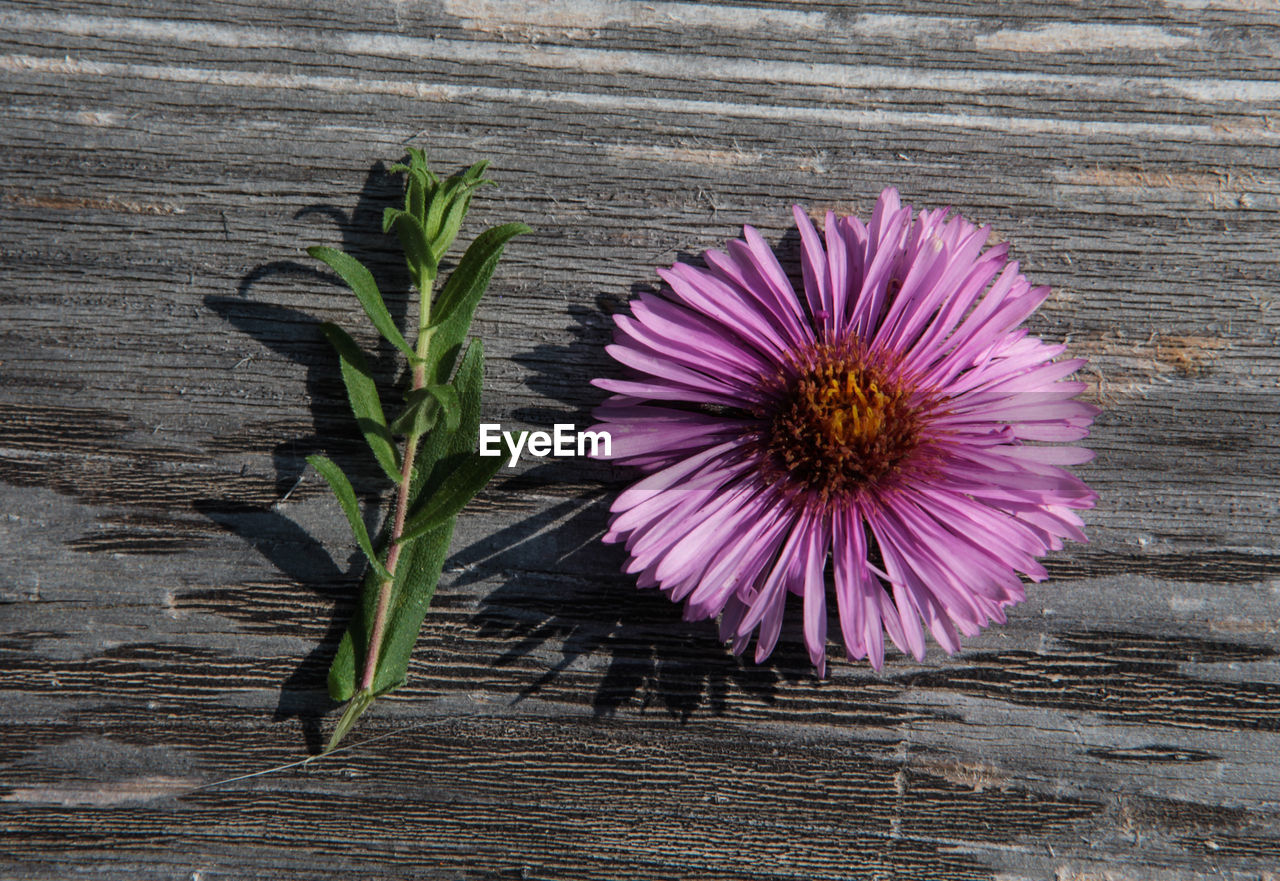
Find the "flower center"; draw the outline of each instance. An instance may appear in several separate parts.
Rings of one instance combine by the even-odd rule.
[[[892,378],[854,347],[824,344],[796,359],[796,373],[776,381],[777,403],[767,421],[764,442],[770,470],[776,470],[820,495],[823,500],[846,494],[885,478],[919,445],[922,403],[912,388]]]

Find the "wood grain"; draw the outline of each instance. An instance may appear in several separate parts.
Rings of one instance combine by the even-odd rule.
[[[1280,438],[1280,6],[1266,0],[721,4],[608,0],[493,0],[9,3],[0,10],[0,540],[0,689],[0,874],[14,878],[239,878],[243,877],[1041,879],[1057,881],[1277,881],[1280,852],[1280,543],[1276,542]],[[406,282],[377,220],[400,186],[383,168],[417,143],[447,170],[487,156],[501,186],[478,201],[469,230],[520,217],[537,231],[511,247],[476,324],[491,359],[487,414],[508,425],[584,424],[598,397],[586,380],[610,373],[608,315],[657,282],[652,268],[732,238],[746,221],[794,254],[789,205],[865,213],[885,185],[918,205],[952,205],[1009,241],[1029,276],[1057,291],[1031,326],[1090,358],[1091,396],[1103,406],[1084,475],[1102,498],[1088,519],[1092,542],[1052,556],[1050,581],[957,656],[892,657],[881,674],[841,660],[815,681],[793,620],[768,665],[740,661],[660,596],[636,590],[598,534],[625,473],[578,460],[525,464],[497,480],[466,512],[406,687],[372,712],[349,752],[275,773],[219,783],[307,757],[334,716],[322,677],[349,614],[360,563],[340,513],[303,459],[323,450],[354,474],[373,521],[382,483],[344,411],[340,381],[317,324],[338,319],[373,347],[354,300],[301,253],[308,244],[340,245],[368,261],[388,291]],[[389,381],[399,368],[384,345],[374,370]]]

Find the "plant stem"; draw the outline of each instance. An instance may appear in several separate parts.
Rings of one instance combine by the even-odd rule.
[[[388,553],[385,567],[392,577],[383,581],[380,588],[360,689],[371,696],[381,653],[381,645],[386,627],[397,564],[402,548],[401,539],[406,519],[413,476],[413,467],[418,445],[419,436],[411,433],[406,440]],[[432,334],[429,328],[432,284],[420,282],[419,330],[415,348],[418,360],[413,369],[411,390],[416,391],[426,387],[426,368],[424,362]]]
[[[401,472],[401,481],[396,499],[396,516],[392,522],[392,546],[387,553],[387,570],[393,578],[385,579],[378,590],[378,611],[374,612],[374,629],[369,637],[369,647],[365,659],[365,674],[360,683],[360,691],[372,691],[374,687],[374,677],[378,672],[378,662],[383,646],[383,631],[387,629],[387,614],[392,603],[392,587],[396,578],[396,568],[401,550],[401,536],[404,532],[404,517],[408,511],[408,492],[413,479],[413,459],[417,452],[417,437],[412,437],[404,443],[404,466]],[[415,381],[413,388],[422,388]],[[415,380],[420,371],[414,370]]]

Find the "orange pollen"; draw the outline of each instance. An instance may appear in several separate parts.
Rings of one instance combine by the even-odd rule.
[[[770,384],[776,388],[778,405],[765,418],[764,442],[766,469],[778,477],[787,477],[826,500],[876,483],[889,476],[920,443],[922,401],[911,388],[887,376],[857,351],[845,346],[819,345],[806,357],[789,377],[780,376]]]

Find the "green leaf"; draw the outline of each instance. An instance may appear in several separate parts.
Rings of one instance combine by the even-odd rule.
[[[482,179],[490,164],[489,160],[480,160],[469,167],[469,169],[461,175],[462,183],[474,186],[484,182]],[[493,183],[491,180],[486,182]]]
[[[423,497],[424,487],[429,490],[439,485],[445,475],[476,448],[481,414],[481,401],[484,367],[483,345],[476,339],[470,345],[452,382],[459,399],[459,427],[451,433],[445,430],[446,426],[438,424],[433,431],[423,437],[419,445],[411,486],[411,510],[418,499]]]
[[[487,287],[507,242],[518,235],[532,231],[524,223],[508,223],[485,231],[473,241],[444,286],[433,307],[431,324],[433,331],[427,361],[434,366],[435,375],[429,379],[436,385],[446,381],[456,359],[459,349],[469,330],[475,310]]]
[[[453,454],[467,453],[475,448],[478,440],[484,373],[484,348],[480,339],[473,339],[452,383],[458,394],[459,404],[459,425],[449,445],[449,452]]]
[[[436,188],[432,198],[429,202],[423,224],[424,232],[429,242],[433,242],[437,236],[444,212],[448,206],[452,190],[452,178],[443,182]]]
[[[405,575],[394,591],[373,685],[374,694],[386,693],[402,684],[424,619],[438,586],[456,521],[450,521],[404,548],[396,571],[399,575],[401,565],[408,564]]]
[[[355,293],[368,317],[383,336],[397,348],[411,357],[415,356],[414,350],[409,345],[387,310],[382,296],[371,273],[362,263],[344,252],[328,247],[314,246],[307,249],[308,254],[325,263],[339,275]]]
[[[431,385],[423,389],[437,401],[440,409],[446,419],[446,430],[451,433],[458,429],[460,422],[460,406],[458,394],[451,385]]]
[[[438,270],[438,266],[421,223],[413,216],[402,210],[389,207],[384,210],[384,232],[394,228],[405,252],[406,263],[421,294],[430,290],[430,283],[435,277]]]
[[[406,407],[396,419],[388,426],[394,435],[411,436],[419,436],[431,430],[436,423],[439,412],[435,402],[435,398],[424,389],[411,391],[406,397]]]
[[[430,170],[425,151],[418,148],[409,147],[405,149],[411,158],[411,163],[413,167],[421,171],[432,185],[438,184],[439,180],[437,176]]]
[[[427,387],[413,390],[406,395],[406,408],[389,427],[394,434],[409,435],[421,435],[430,430],[435,424],[439,415],[444,414],[446,421],[446,430],[451,433],[457,429],[459,420],[459,406],[457,392],[449,385]]]
[[[427,167],[423,152],[414,148],[407,148],[411,158],[410,165],[403,168],[407,173],[405,200],[405,211],[421,223],[425,223],[426,206],[435,198],[438,180]]]
[[[425,176],[415,170],[410,172],[406,182],[405,205],[405,211],[416,218],[421,219],[424,215],[426,200],[426,185]]]
[[[386,423],[381,403],[373,378],[363,354],[349,335],[337,325],[325,323],[320,328],[339,354],[342,375],[347,391],[350,404],[362,434],[387,476],[395,482],[401,481],[401,472],[396,449]]]
[[[373,697],[385,694],[403,683],[414,645],[438,583],[448,551],[454,526],[452,522],[403,547],[394,574],[391,603],[372,690]],[[371,569],[364,580],[360,602],[352,623],[341,639],[337,653],[328,673],[328,691],[335,701],[347,701],[356,695],[358,687],[358,670],[362,671],[368,651],[381,583]]]
[[[357,543],[373,568],[383,581],[392,577],[375,553],[366,527],[361,517],[357,499],[353,487],[344,473],[336,463],[322,455],[312,455],[306,459],[328,482],[348,520]]]
[[[391,173],[417,171],[422,172],[431,183],[439,182],[437,176],[429,170],[425,152],[419,148],[407,147],[406,152],[410,158],[410,163],[395,163],[387,169]]]
[[[513,451],[504,438],[505,454],[494,456],[482,456],[477,452],[473,452],[470,457],[452,472],[405,524],[402,534],[402,541],[411,541],[443,525],[457,515],[474,496],[486,485],[509,458]]]
[[[448,250],[456,238],[469,205],[469,199],[465,196],[453,200],[443,218],[440,229],[432,242],[432,250],[434,258],[438,261]]]
[[[362,692],[358,695],[354,696],[346,708],[323,752],[328,753],[334,750],[364,712],[375,700],[375,695],[370,692]]]
[[[450,178],[442,188],[438,198],[443,204],[443,213],[438,229],[432,227],[428,229],[434,255],[438,262],[448,250],[456,238],[469,207],[472,193],[477,188],[486,184],[493,185],[493,181],[482,178],[489,164],[487,160],[476,163],[463,173]]]

